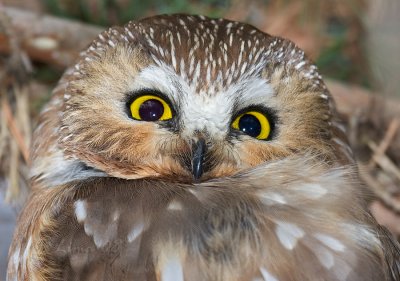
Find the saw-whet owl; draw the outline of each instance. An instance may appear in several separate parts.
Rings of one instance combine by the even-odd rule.
[[[288,40],[269,35],[247,24],[220,19],[186,15],[164,15],[131,22],[122,27],[113,27],[99,35],[71,68],[66,71],[41,115],[34,137],[32,152],[31,182],[32,192],[20,216],[9,255],[8,280],[43,280],[236,281],[297,281],[312,280],[339,281],[400,280],[400,257],[398,244],[370,215],[366,202],[367,192],[359,180],[355,163],[332,98],[316,68],[296,45]]]

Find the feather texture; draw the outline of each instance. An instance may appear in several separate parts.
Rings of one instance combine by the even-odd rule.
[[[170,15],[153,17],[111,28],[98,36],[80,58],[62,77],[52,99],[41,114],[32,149],[32,193],[19,219],[9,256],[8,281],[20,280],[48,281],[59,280],[110,281],[114,280],[167,281],[400,281],[400,246],[369,214],[366,203],[368,192],[360,183],[351,151],[333,101],[316,68],[292,42],[266,34],[249,25],[221,19],[211,19],[201,16]],[[130,102],[143,94],[156,96],[170,106],[172,116],[169,120],[143,121],[130,115]],[[269,121],[270,137],[261,140],[232,125],[235,119],[254,110]]]
[[[123,180],[112,178],[97,178],[57,187],[45,193],[34,193],[29,202],[42,212],[24,214],[18,233],[33,233],[28,241],[36,241],[34,249],[29,242],[23,242],[23,235],[15,241],[13,251],[22,258],[27,253],[26,264],[10,265],[9,281],[16,276],[37,276],[37,280],[149,280],[257,280],[363,280],[399,280],[398,267],[399,252],[395,243],[382,233],[358,204],[362,188],[356,180],[353,167],[330,168],[308,155],[300,155],[260,166],[228,178],[223,178],[197,184],[170,183],[152,180]],[[318,193],[311,192],[315,189],[320,189]],[[386,247],[394,252],[385,252]]]

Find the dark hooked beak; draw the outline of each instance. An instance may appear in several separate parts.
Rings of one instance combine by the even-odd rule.
[[[203,173],[204,159],[206,151],[206,144],[204,139],[200,138],[193,144],[192,151],[192,174],[195,180],[197,180],[201,177]]]

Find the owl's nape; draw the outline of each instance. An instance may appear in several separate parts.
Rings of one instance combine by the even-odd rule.
[[[398,243],[372,219],[366,207],[367,192],[360,183],[351,151],[330,95],[315,67],[292,42],[266,34],[247,24],[198,16],[173,15],[153,17],[111,29],[99,35],[74,66],[67,70],[54,91],[53,98],[44,110],[35,133],[32,151],[32,193],[20,217],[9,257],[8,280],[144,280],[173,281],[228,280],[301,281],[305,280],[346,281],[400,280],[400,252]]]

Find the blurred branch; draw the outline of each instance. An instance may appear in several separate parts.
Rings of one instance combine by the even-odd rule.
[[[360,171],[360,175],[363,181],[371,188],[374,193],[384,204],[388,206],[392,209],[397,212],[400,212],[400,202],[390,193],[387,190],[378,180],[374,179],[374,178],[369,172],[365,171],[365,168],[362,168],[358,171]]]
[[[385,153],[386,151],[390,146],[399,129],[400,121],[399,119],[393,119],[390,123],[386,133],[380,144],[377,147],[372,141],[368,144],[370,147],[374,152],[373,156],[369,163],[368,164],[368,168],[372,170],[375,166],[375,165],[383,162],[385,158]],[[399,178],[400,180],[400,175]]]
[[[325,80],[328,88],[332,94],[336,102],[338,110],[340,113],[348,117],[354,115],[355,109],[368,112],[373,105],[376,108],[384,109],[384,112],[381,112],[382,117],[386,119],[388,125],[394,117],[400,118],[400,101],[395,99],[390,99],[379,95],[361,87],[346,84],[331,80]]]
[[[31,122],[29,108],[29,90],[31,79],[32,67],[29,56],[26,54],[21,46],[20,34],[14,28],[11,17],[2,10],[0,12],[0,30],[3,37],[7,39],[10,52],[5,60],[2,60],[0,75],[0,113],[2,121],[0,151],[0,168],[4,174],[8,174],[7,179],[8,185],[5,199],[9,202],[16,202],[24,196],[23,188],[20,187],[28,177],[25,167],[29,164],[29,149],[31,137]]]
[[[11,108],[8,102],[4,97],[2,100],[2,111],[4,115],[6,122],[7,120],[8,127],[18,146],[26,163],[30,164],[29,163],[29,150],[24,140],[24,138],[17,125],[14,118],[12,113]]]
[[[72,64],[78,55],[80,50],[84,49],[103,29],[103,28],[68,20],[45,15],[41,15],[30,12],[8,7],[0,6],[0,12],[5,14],[11,19],[14,31],[19,34],[21,47],[29,56],[32,60],[41,62],[64,68]],[[6,34],[0,33],[0,53],[5,54],[10,54],[12,50],[10,43],[10,39]]]

